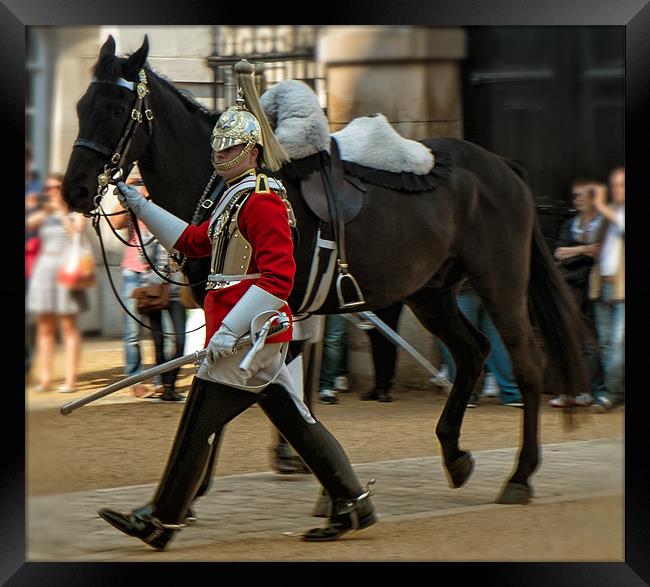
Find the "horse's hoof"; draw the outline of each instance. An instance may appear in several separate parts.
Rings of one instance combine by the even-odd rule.
[[[446,468],[448,481],[451,488],[458,488],[462,486],[472,474],[474,466],[474,461],[470,453],[466,452],[460,457],[449,464]]]
[[[523,505],[528,504],[532,495],[532,490],[528,485],[519,483],[509,482],[504,488],[502,492],[495,502],[499,504],[514,505]]]

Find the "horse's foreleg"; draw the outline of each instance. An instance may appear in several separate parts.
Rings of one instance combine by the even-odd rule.
[[[473,468],[473,460],[469,452],[461,450],[459,446],[460,430],[469,398],[479,377],[489,351],[489,341],[469,321],[459,309],[454,291],[450,291],[433,296],[424,290],[407,299],[407,303],[421,323],[447,346],[453,357],[456,365],[456,378],[436,427],[436,434],[441,444],[443,459],[451,488],[461,487],[470,476]]]

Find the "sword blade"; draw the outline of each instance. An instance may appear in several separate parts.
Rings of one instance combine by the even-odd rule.
[[[372,312],[369,311],[357,312],[356,315],[371,323],[387,338],[397,346],[401,347],[425,368],[429,372],[434,376],[447,392],[451,389],[452,383],[441,375],[439,371],[421,354],[409,343],[380,319]],[[343,316],[348,317],[345,313]]]
[[[93,393],[83,398],[64,404],[60,409],[61,415],[68,415],[74,410],[85,405],[140,382],[144,381],[153,377],[189,363],[197,362],[205,358],[207,349],[202,349],[193,353],[171,360],[160,365],[149,368],[137,374],[116,382]],[[289,327],[290,323],[287,319],[287,321],[281,321],[279,325],[271,328],[267,336],[273,335],[285,330]],[[242,348],[250,344],[252,335],[248,334],[239,339],[235,348]]]
[[[206,349],[203,349],[194,353],[177,358],[162,364],[145,370],[140,373],[116,382],[83,398],[64,404],[60,409],[61,414],[67,415],[73,411],[73,410],[123,389],[151,378],[155,376],[192,362],[201,360],[205,357]]]

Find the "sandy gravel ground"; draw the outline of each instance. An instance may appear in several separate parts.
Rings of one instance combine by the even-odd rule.
[[[316,560],[623,560],[623,502],[622,495],[581,496],[566,502],[534,502],[528,506],[492,506],[481,510],[440,515],[423,513],[406,519],[387,518],[369,529],[333,543],[315,545],[301,542],[298,538],[270,536],[224,541],[214,545],[192,549],[172,548],[164,553],[134,548],[122,554],[120,560]],[[162,471],[183,406],[132,399],[128,390],[62,417],[57,407],[121,378],[121,369],[105,367],[120,364],[120,342],[115,340],[108,352],[92,352],[84,348],[78,393],[65,395],[27,391],[27,451],[28,495],[58,493],[156,482]],[[315,405],[316,416],[339,438],[353,463],[426,456],[440,454],[434,428],[446,398],[435,390],[396,389],[394,403],[361,402],[358,396],[365,388],[357,387],[347,394],[340,394],[340,405]],[[254,406],[227,427],[215,474],[224,475],[269,470],[273,438],[271,426],[260,409]],[[467,410],[460,445],[472,451],[518,446],[522,421],[522,410],[500,406],[495,398],[487,398],[478,408]],[[541,419],[541,443],[551,443],[624,436],[624,412],[623,408],[601,416],[582,409],[575,419],[575,428],[568,429],[560,411],[547,406],[547,396],[543,397]],[[185,367],[179,383],[181,388],[189,386],[193,369]],[[551,530],[560,525],[565,530],[560,534]]]

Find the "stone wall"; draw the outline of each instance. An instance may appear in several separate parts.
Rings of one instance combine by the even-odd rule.
[[[382,112],[403,136],[413,139],[423,139],[438,136],[462,137],[462,105],[459,61],[465,57],[465,32],[458,28],[408,27],[333,27],[325,31],[318,44],[317,57],[326,65],[328,97],[328,117],[332,132],[341,129],[354,118]],[[353,381],[363,387],[372,384],[373,373],[368,335],[351,325],[350,330],[350,365]],[[405,307],[399,323],[398,332],[436,366],[440,363],[433,336],[420,325],[409,309]],[[425,387],[429,385],[430,374],[407,353],[399,349],[395,383],[401,387]]]
[[[85,92],[92,78],[91,69],[97,59],[100,48],[111,33],[115,39],[117,54],[131,54],[140,47],[146,33],[150,44],[149,64],[179,87],[190,90],[200,102],[212,107],[212,70],[207,64],[207,58],[212,52],[213,26],[189,27],[127,27],[67,27],[43,29],[43,36],[51,70],[50,87],[49,170],[64,172],[78,131],[78,121],[75,109],[76,103]],[[99,333],[104,336],[122,336],[123,311],[114,297],[102,263],[98,239],[89,225],[87,231],[98,265],[98,281],[96,287],[88,291],[90,298],[90,309],[81,315],[79,322],[83,333]],[[121,275],[119,266],[124,247],[113,235],[109,228],[102,222],[102,235],[106,248],[111,274],[119,292]],[[103,203],[106,208],[113,206],[115,199],[110,190]]]

